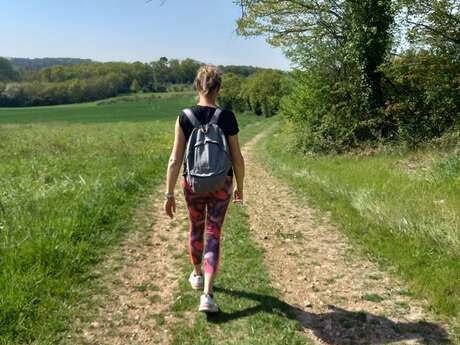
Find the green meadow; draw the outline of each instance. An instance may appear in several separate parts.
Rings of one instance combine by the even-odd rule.
[[[72,306],[81,298],[82,288],[91,278],[91,268],[111,245],[120,241],[129,230],[132,212],[141,196],[149,193],[164,180],[168,158],[172,147],[174,123],[181,109],[194,103],[194,97],[189,94],[137,99],[124,99],[72,105],[30,108],[0,109],[0,344],[52,343],[58,333],[64,330],[71,320]],[[241,127],[258,120],[255,116],[237,115]]]

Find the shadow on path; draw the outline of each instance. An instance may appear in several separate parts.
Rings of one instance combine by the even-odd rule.
[[[317,314],[305,311],[292,305],[288,304],[273,296],[223,288],[215,285],[214,290],[234,297],[249,299],[260,303],[252,307],[228,313],[223,310],[218,314],[207,314],[208,321],[214,323],[223,323],[240,318],[249,316],[259,313],[274,313],[282,315],[290,319],[298,320],[303,329],[310,329],[315,336],[328,344],[335,345],[374,344],[386,344],[398,341],[411,340],[417,340],[424,344],[430,345],[451,344],[447,333],[441,326],[426,322],[395,322],[385,317],[371,314],[363,311],[358,312],[348,311],[329,304],[329,312]]]

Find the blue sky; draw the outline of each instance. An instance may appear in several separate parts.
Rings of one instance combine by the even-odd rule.
[[[151,61],[163,56],[182,59],[189,57],[208,63],[221,64],[241,64],[285,69],[289,69],[290,64],[279,49],[272,48],[261,38],[243,38],[236,35],[236,20],[240,14],[240,9],[230,0],[168,0],[161,6],[161,0],[119,0],[0,0],[0,56],[17,57],[72,57],[89,58],[100,61]]]

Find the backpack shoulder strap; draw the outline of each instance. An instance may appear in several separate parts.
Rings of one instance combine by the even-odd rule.
[[[187,108],[183,110],[183,112],[187,117],[193,126],[194,127],[198,127],[202,125],[197,118],[194,113],[190,108]]]
[[[223,111],[220,107],[217,107],[212,117],[209,122],[209,124],[217,124],[220,116]]]

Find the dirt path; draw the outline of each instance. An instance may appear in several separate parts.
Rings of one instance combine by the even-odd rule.
[[[186,232],[183,228],[188,221],[185,204],[182,197],[177,197],[177,212],[175,216],[175,220],[171,221],[162,211],[163,199],[158,192],[149,197],[144,206],[140,207],[135,216],[135,227],[139,231],[133,231],[124,242],[121,250],[114,253],[104,261],[100,276],[106,291],[103,295],[94,297],[94,303],[97,310],[95,320],[89,323],[81,322],[79,338],[69,342],[74,343],[95,345],[100,344],[120,345],[167,344],[171,341],[170,326],[174,319],[170,308],[174,301],[174,296],[178,289],[179,276],[182,272],[171,267],[181,267],[186,243]],[[178,185],[176,194],[180,194],[181,189]]]
[[[281,290],[283,301],[291,305],[303,328],[316,344],[443,344],[447,333],[426,311],[427,304],[410,297],[404,285],[387,272],[383,271],[374,263],[359,255],[342,233],[329,224],[326,217],[321,217],[310,208],[302,207],[292,192],[278,180],[268,174],[257,162],[254,152],[254,147],[264,133],[263,132],[250,141],[244,148],[244,155],[247,168],[246,197],[253,237],[265,250],[265,262],[273,284]]]

